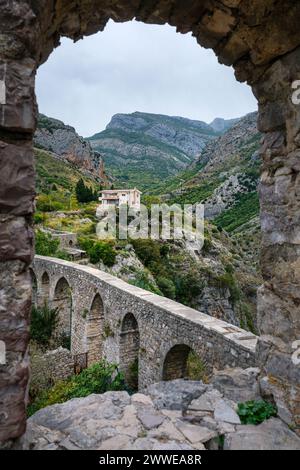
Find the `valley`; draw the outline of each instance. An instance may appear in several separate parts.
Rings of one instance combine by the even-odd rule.
[[[52,231],[76,233],[77,239],[77,248],[86,252],[86,258],[78,262],[95,266],[134,285],[170,298],[215,317],[255,332],[257,328],[256,321],[256,290],[261,281],[258,263],[258,250],[260,235],[258,216],[258,198],[256,189],[259,171],[258,147],[260,136],[256,128],[256,112],[240,119],[228,121],[217,119],[210,125],[196,121],[142,113],[131,115],[115,115],[105,131],[95,136],[87,142],[76,134],[76,130],[52,118],[41,117],[35,139],[36,147],[35,153],[37,174],[37,211],[35,215],[38,254],[49,254],[45,246]],[[122,240],[98,241],[96,234],[97,219],[96,215],[97,199],[84,204],[77,200],[75,188],[79,180],[97,194],[103,188],[127,188],[134,184],[143,189],[142,202],[149,206],[152,202],[166,202],[170,204],[204,203],[206,217],[204,249],[196,255],[185,241]],[[68,259],[68,253],[56,248],[52,255]],[[162,154],[155,153],[158,147],[165,149]],[[128,179],[124,177],[126,171]]]

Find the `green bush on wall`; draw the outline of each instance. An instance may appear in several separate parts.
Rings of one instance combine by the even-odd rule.
[[[106,266],[111,267],[115,264],[116,260],[116,256],[117,254],[113,246],[110,242],[101,241],[97,241],[87,238],[81,237],[83,238],[79,238],[79,244],[82,249],[86,251],[90,259],[91,263],[96,264],[102,261]]]
[[[46,303],[43,307],[37,307],[33,306],[31,315],[30,334],[32,340],[36,341],[39,345],[43,347],[47,347],[57,326],[58,322],[58,309],[50,309]]]
[[[116,391],[125,390],[125,384],[123,375],[119,372],[116,364],[111,364],[103,360],[82,371],[80,374],[72,376],[70,379],[59,382],[51,388],[43,391],[29,406],[27,410],[28,415],[30,416],[41,408],[58,403],[63,403],[73,398],[85,397],[93,393],[100,394],[110,391]]]

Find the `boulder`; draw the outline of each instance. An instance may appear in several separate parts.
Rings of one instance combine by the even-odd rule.
[[[242,368],[229,368],[215,373],[212,382],[213,387],[220,391],[223,395],[225,397],[237,403],[242,402],[261,399],[258,378],[260,370],[257,368],[240,369]]]
[[[236,432],[225,435],[224,449],[227,450],[300,450],[300,438],[295,433],[290,430],[288,426],[279,419],[275,418],[270,419],[257,426],[252,425],[238,426]]]

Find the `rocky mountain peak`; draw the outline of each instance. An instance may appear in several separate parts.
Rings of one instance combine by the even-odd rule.
[[[65,124],[62,121],[39,114],[38,121],[38,126],[34,138],[34,142],[35,146],[54,153],[56,156],[73,164],[84,171],[89,173],[96,177],[103,179],[104,175],[103,164],[102,158],[99,152],[93,150],[89,142],[79,135],[73,127]]]

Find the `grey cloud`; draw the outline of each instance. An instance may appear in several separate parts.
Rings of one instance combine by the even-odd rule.
[[[40,111],[74,126],[81,135],[88,136],[103,130],[110,120],[113,114],[140,111],[183,116],[210,122],[216,117],[231,118],[241,116],[257,108],[257,103],[249,87],[236,81],[232,69],[218,64],[213,52],[199,47],[194,39],[189,35],[181,35],[169,26],[152,26],[134,22],[119,24],[110,22],[104,32],[87,38],[75,44],[64,38],[60,47],[53,52],[47,63],[40,68],[37,79],[37,95]]]

